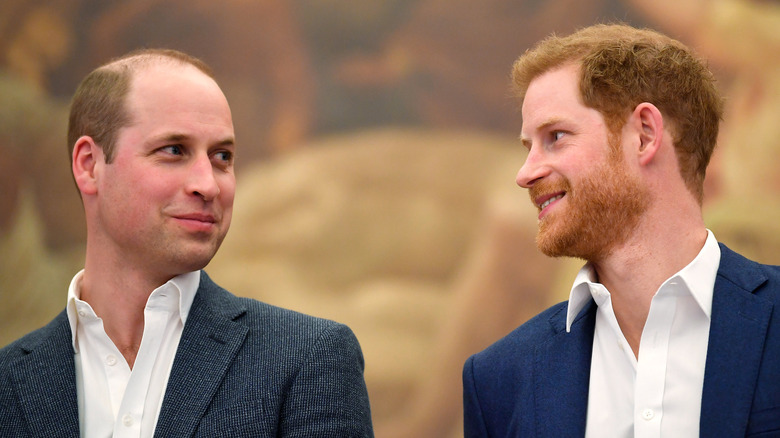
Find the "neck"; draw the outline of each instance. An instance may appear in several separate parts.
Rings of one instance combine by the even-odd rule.
[[[144,311],[151,292],[168,280],[150,280],[149,275],[137,270],[126,264],[120,263],[107,266],[106,259],[88,257],[85,263],[84,275],[81,282],[80,295],[82,300],[87,301],[103,322],[105,332],[124,357],[131,369],[141,344],[144,327]]]
[[[637,358],[643,329],[648,316],[652,298],[663,282],[689,264],[700,252],[706,240],[707,232],[699,214],[698,220],[690,220],[677,216],[677,221],[662,214],[656,217],[648,216],[643,219],[637,231],[629,241],[614,250],[602,260],[592,262],[598,275],[599,282],[609,290],[615,315],[622,331]]]

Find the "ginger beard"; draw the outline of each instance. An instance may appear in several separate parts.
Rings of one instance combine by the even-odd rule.
[[[638,179],[627,172],[626,166],[616,148],[612,147],[607,161],[594,168],[573,186],[568,179],[557,181],[540,181],[528,190],[532,200],[543,194],[564,191],[565,208],[552,211],[540,220],[536,241],[538,249],[549,257],[558,257],[565,256],[579,258],[589,261],[598,261],[609,255],[615,247],[625,242],[636,227],[642,214],[648,209],[649,195]]]

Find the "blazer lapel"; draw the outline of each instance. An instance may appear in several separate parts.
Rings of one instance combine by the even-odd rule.
[[[236,306],[237,300],[210,280],[206,273],[201,271],[201,282],[186,322],[173,364],[155,432],[155,436],[189,436],[193,434],[234,358],[241,347],[249,329],[234,320],[245,313],[245,308]]]
[[[566,333],[565,328],[566,309],[555,314],[550,321],[556,334],[551,341],[539,347],[536,352],[535,371],[535,409],[538,422],[536,428],[538,437],[584,436],[587,416],[588,392],[595,321],[597,307],[592,299],[579,314],[574,322],[570,333]]]
[[[746,259],[721,245],[722,256],[714,289],[710,332],[703,387],[700,426],[701,436],[737,437],[745,434],[766,335],[773,308],[772,303],[754,294],[755,290],[768,280],[757,264]]]
[[[12,383],[15,387],[21,409],[26,419],[28,429],[33,436],[79,437],[79,419],[74,356],[71,333],[66,313],[62,312],[44,329],[40,336],[32,339],[21,347],[27,354],[12,365],[11,375]]]

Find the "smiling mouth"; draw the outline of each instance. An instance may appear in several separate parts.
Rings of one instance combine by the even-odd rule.
[[[218,226],[219,222],[219,218],[215,215],[208,212],[193,212],[191,213],[184,213],[172,215],[172,218],[182,227],[189,232],[193,232],[198,234],[207,233],[212,233]]]
[[[565,193],[561,193],[548,199],[541,204],[539,206],[540,210],[542,210],[554,202],[564,197]]]

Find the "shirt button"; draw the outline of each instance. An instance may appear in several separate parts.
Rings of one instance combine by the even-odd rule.
[[[78,313],[79,316],[82,317],[82,318],[86,316],[86,312],[82,310],[79,310]]]
[[[129,427],[133,425],[133,419],[131,415],[129,414],[125,414],[122,418],[123,425],[127,427]]]
[[[109,355],[106,357],[106,361],[105,361],[108,366],[114,366],[117,362],[117,358],[113,355]]]
[[[651,409],[644,409],[641,414],[643,419],[647,421],[652,420],[654,417],[654,411]]]

